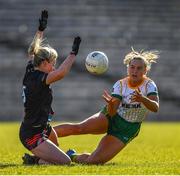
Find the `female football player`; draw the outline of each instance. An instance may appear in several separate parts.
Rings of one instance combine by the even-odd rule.
[[[101,140],[96,149],[91,154],[87,153],[77,155],[73,149],[66,152],[70,157],[72,161],[80,163],[93,164],[102,164],[112,159],[116,155],[133,139],[137,136],[140,130],[141,124],[147,115],[148,111],[157,112],[159,108],[159,101],[157,88],[153,80],[152,80],[146,76],[151,67],[151,63],[156,61],[158,57],[158,52],[136,52],[134,50],[125,56],[124,63],[127,67],[127,71],[128,75],[123,79],[118,80],[114,85],[111,94],[110,94],[105,90],[102,96],[107,104],[105,108],[101,111],[97,113],[85,120],[80,123],[68,123],[56,126],[54,128],[58,136],[61,137],[70,135],[89,134],[100,134],[107,133]]]
[[[19,134],[22,144],[30,151],[34,154],[34,156],[28,155],[30,154],[25,154],[23,158],[25,164],[70,164],[71,161],[68,155],[58,148],[57,135],[53,128],[50,126],[49,122],[51,119],[53,112],[51,107],[52,99],[52,91],[50,85],[66,76],[70,70],[72,65],[75,60],[75,56],[78,54],[79,46],[81,41],[80,37],[76,37],[73,44],[72,49],[69,55],[61,65],[55,70],[55,65],[57,57],[57,51],[48,45],[43,43],[43,32],[47,25],[48,13],[49,12],[45,10],[41,12],[41,17],[39,20],[39,27],[37,32],[29,48],[28,53],[30,59],[26,67],[26,70],[23,81],[23,92],[24,112],[25,112],[23,121],[21,125]]]

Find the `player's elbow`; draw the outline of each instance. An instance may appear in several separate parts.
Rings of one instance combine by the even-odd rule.
[[[66,74],[65,71],[61,71],[63,72],[59,72],[59,73],[56,77],[57,81],[63,79],[64,78]]]
[[[155,107],[151,110],[155,113],[157,113],[159,110],[159,105],[155,105]]]
[[[158,109],[154,109],[153,112],[156,113],[158,112]]]
[[[69,70],[65,67],[60,67],[62,68],[58,69],[57,76],[59,79],[59,80],[62,79],[68,74]]]
[[[48,85],[59,80],[63,79],[65,76],[66,75],[62,72],[58,72],[54,71],[54,72],[48,74],[46,81],[46,85],[47,83]]]

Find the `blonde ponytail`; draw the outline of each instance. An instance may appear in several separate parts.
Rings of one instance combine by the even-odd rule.
[[[58,56],[57,51],[49,45],[46,39],[42,39],[42,36],[39,34],[37,32],[28,50],[28,54],[33,57],[34,62],[34,66],[38,67],[41,63],[42,61],[47,60],[49,62],[53,61],[51,60],[56,60]]]
[[[32,56],[36,53],[38,52],[40,45],[42,41],[42,38],[40,34],[38,33],[36,33],[33,40],[30,45],[28,49],[28,53],[31,57]]]

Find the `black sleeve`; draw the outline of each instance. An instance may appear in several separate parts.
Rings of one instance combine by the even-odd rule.
[[[46,81],[46,79],[48,75],[48,73],[42,73],[44,72],[40,73],[37,80],[39,84],[41,84],[43,86],[47,86]]]
[[[26,68],[26,73],[31,72],[35,71],[34,70],[34,68],[33,61],[31,60],[29,61],[28,62]]]

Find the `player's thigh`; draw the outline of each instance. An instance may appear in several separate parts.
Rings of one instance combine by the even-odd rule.
[[[107,135],[103,137],[95,151],[88,157],[87,162],[87,163],[96,164],[102,164],[110,160],[116,155],[126,146],[122,141],[115,137],[110,135]]]
[[[52,126],[51,132],[48,138],[49,140],[53,142],[56,146],[59,146],[57,138],[57,136],[56,132]]]
[[[82,133],[87,134],[101,134],[107,132],[108,126],[108,121],[107,117],[103,114],[99,112],[98,112],[87,119],[79,123],[78,122],[79,127],[82,131]]]
[[[60,149],[53,143],[49,140],[47,140],[45,141],[40,144],[35,148],[30,151],[36,156],[50,163],[55,164],[70,164],[71,161],[69,157]]]

